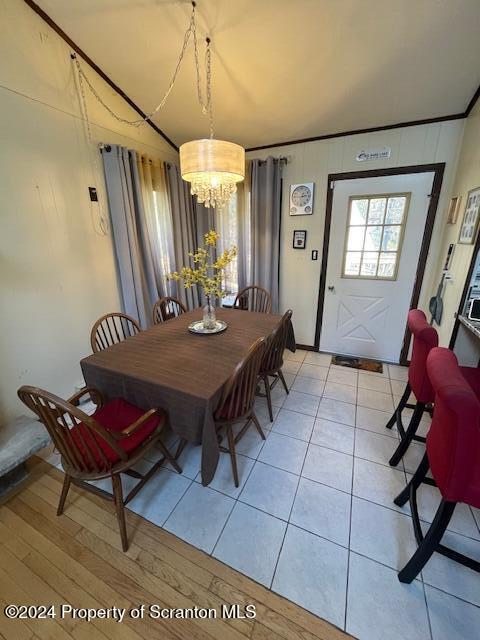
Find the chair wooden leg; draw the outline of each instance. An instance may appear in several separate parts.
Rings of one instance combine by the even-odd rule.
[[[267,376],[266,375],[263,379],[264,384],[266,393],[267,403],[269,412],[270,422],[273,422],[273,411],[271,395],[271,389],[270,384]]]
[[[238,487],[239,485],[239,481],[237,465],[235,447],[235,438],[233,432],[232,425],[228,424],[226,427],[226,431],[227,435],[229,450],[235,486]]]
[[[416,433],[425,409],[425,405],[422,403],[417,403],[412,416],[408,427],[400,442],[388,463],[392,466],[396,466],[406,452]]]
[[[266,437],[262,428],[253,410],[252,413],[251,418],[259,434],[264,441]]]
[[[280,368],[278,371],[278,375],[282,383],[287,394],[287,395],[289,394],[289,390],[284,377],[283,373]]]
[[[414,554],[402,570],[398,573],[398,579],[404,583],[411,583],[422,570],[432,555],[440,547],[440,542],[453,514],[456,503],[446,501],[442,499],[433,521]]]
[[[123,499],[123,492],[119,473],[114,475],[112,475],[112,485],[116,510],[120,533],[123,551],[126,552],[129,546],[128,542]]]
[[[398,420],[399,415],[401,421],[401,413],[405,407],[408,401],[411,392],[411,388],[408,382],[397,407],[395,411],[385,427],[391,429]]]
[[[71,477],[66,473],[64,480],[61,494],[57,510],[57,514],[58,516],[62,515],[67,495],[70,487],[71,481]]]
[[[177,473],[181,474],[182,470],[174,456],[173,456],[163,442],[159,441],[158,440],[157,445],[160,450],[165,457],[165,458],[173,467],[177,472]]]

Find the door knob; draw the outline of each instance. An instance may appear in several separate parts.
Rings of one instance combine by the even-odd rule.
[[[333,292],[335,289],[336,288],[332,285],[329,285],[328,288],[329,291]]]

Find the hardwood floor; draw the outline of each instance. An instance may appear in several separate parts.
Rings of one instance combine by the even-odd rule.
[[[70,490],[64,515],[57,517],[56,511],[62,483],[62,474],[45,462],[35,459],[30,480],[18,493],[0,507],[0,638],[7,640],[60,640],[73,638],[77,640],[142,640],[231,640],[344,640],[350,637],[338,629],[133,513],[127,512],[127,525],[131,545],[126,555],[122,552],[113,504],[75,487]],[[122,622],[96,619],[90,622],[74,618],[34,620],[8,620],[3,613],[4,605],[9,604],[55,604],[58,613],[60,604],[66,603],[78,608],[130,608],[154,604],[167,608],[207,607],[219,611],[223,604],[256,605],[256,619],[199,619],[153,620],[146,615],[143,619],[133,619],[126,614]]]

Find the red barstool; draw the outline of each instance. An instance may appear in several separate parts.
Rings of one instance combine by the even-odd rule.
[[[479,369],[472,369],[466,373],[471,377],[470,383],[465,379],[464,368],[460,368],[453,352],[444,348],[434,348],[427,357],[427,372],[435,393],[435,400],[432,423],[426,439],[426,452],[416,472],[406,487],[393,502],[402,507],[409,499],[415,536],[419,546],[414,554],[399,574],[399,581],[411,583],[423,568],[431,556],[436,551],[476,571],[480,572],[480,563],[441,544],[441,540],[453,514],[456,504],[461,502],[480,509],[480,401],[472,387],[479,388]],[[421,528],[416,499],[417,488],[423,483],[435,484],[441,492],[441,502],[432,523],[424,537]],[[425,477],[430,467],[433,479]]]
[[[421,310],[413,309],[408,313],[408,326],[413,336],[413,345],[411,361],[408,372],[408,382],[397,408],[385,427],[392,428],[395,423],[402,439],[388,463],[392,466],[396,466],[407,450],[412,440],[424,442],[426,438],[416,435],[416,433],[422,417],[427,408],[433,401],[434,393],[428,377],[426,365],[427,357],[431,349],[438,346],[438,335],[435,329],[428,324],[425,314]],[[404,429],[401,417],[402,412],[405,407],[414,409],[410,422],[406,430]],[[408,404],[408,399],[412,390],[417,401],[415,405]]]

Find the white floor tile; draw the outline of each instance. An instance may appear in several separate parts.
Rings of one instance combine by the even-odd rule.
[[[368,460],[382,464],[387,465],[389,460],[399,443],[399,441],[388,436],[357,428],[355,436],[355,456]],[[401,460],[397,468],[403,469],[403,464]]]
[[[423,586],[418,580],[409,585],[400,583],[395,570],[383,566],[371,560],[350,552],[346,631],[360,640],[417,640],[428,640],[430,636]]]
[[[278,382],[271,391],[271,400],[273,406],[282,407],[287,397],[287,394],[282,384]]]
[[[399,571],[406,564],[417,548],[411,517],[373,503],[354,497],[352,505],[352,512],[350,549]]]
[[[292,507],[298,482],[298,476],[277,468],[257,461],[247,481],[239,498],[239,500],[264,511],[276,517],[287,521]]]
[[[408,381],[408,367],[390,364],[388,365],[389,375],[392,380],[398,380],[406,382]]]
[[[358,385],[360,388],[364,388],[390,394],[391,393],[390,382],[387,378],[381,377],[370,376],[360,372],[359,374]]]
[[[299,475],[301,471],[307,448],[307,443],[303,441],[272,432],[268,438],[261,451],[258,460],[279,468]]]
[[[272,426],[272,432],[279,433],[303,440],[309,442],[315,419],[312,415],[307,415],[303,413],[281,409]],[[314,398],[313,396],[309,396],[307,397]]]
[[[360,428],[392,437],[398,439],[398,432],[395,424],[391,429],[387,429],[386,426],[393,412],[386,412],[375,409],[359,406],[357,406],[356,419],[356,426]]]
[[[128,509],[134,512],[157,525],[162,526],[178,502],[187,490],[192,482],[189,478],[167,469],[161,468],[156,473],[127,505]]]
[[[355,369],[349,369],[344,367],[336,368],[332,367],[329,372],[327,379],[330,382],[356,387],[357,386],[358,374]]]
[[[480,607],[480,581],[478,573],[438,553],[434,553],[422,571],[423,579],[425,583],[440,589],[474,604]],[[465,537],[448,531],[442,537],[442,544],[451,547],[459,552],[471,557],[476,561],[480,561],[480,542]],[[428,527],[424,526],[424,533]]]
[[[399,470],[358,458],[354,458],[354,467],[353,492],[354,495],[376,503],[405,513],[409,513],[408,503],[403,507],[397,507],[392,500],[403,490],[406,482],[404,472]]]
[[[328,398],[322,398],[318,410],[317,417],[333,421],[352,426],[355,424],[355,405],[342,402]]]
[[[271,429],[272,422],[270,422],[270,417],[269,415],[267,402],[266,398],[261,397],[257,397],[255,400],[254,408],[256,416],[259,421],[262,428]],[[274,419],[278,413],[281,407],[272,406],[272,411]]]
[[[188,443],[179,458],[178,463],[182,469],[182,476],[192,479],[195,479],[199,472],[201,467],[201,461],[202,449],[201,445],[196,446],[192,444]],[[167,461],[163,465],[168,469],[173,470],[173,468]]]
[[[297,374],[299,370],[302,365],[302,361],[296,361],[292,360],[288,359],[290,360],[284,360],[282,368],[282,372],[285,374],[286,373]]]
[[[307,377],[319,380],[326,380],[328,373],[329,369],[325,367],[309,364],[304,363],[298,371],[298,375],[303,377]]]
[[[425,589],[430,620],[433,640],[472,640],[480,635],[480,608],[462,601],[452,596],[442,592],[427,585]]]
[[[322,446],[351,455],[353,455],[354,447],[354,437],[355,431],[353,427],[321,418],[317,418],[314,427],[311,438],[311,443]]]
[[[351,493],[352,483],[353,456],[329,449],[312,444],[309,445],[302,474],[302,476],[314,481],[322,483],[345,492]]]
[[[317,396],[292,390],[286,399],[283,405],[283,409],[287,409],[291,411],[294,411],[311,416],[315,416],[317,412],[320,399]]]
[[[406,386],[406,382],[404,381],[392,379],[390,380],[391,390],[394,396],[399,396],[400,398],[403,394],[405,390]]]
[[[311,352],[311,351],[306,354],[304,362],[308,364],[313,364],[325,367],[330,367],[332,357],[331,354],[323,353]]]
[[[213,556],[237,570],[266,586],[270,586],[273,576],[277,559],[285,533],[286,523],[272,516],[240,502],[237,502],[231,515],[214,550]]]
[[[343,546],[348,546],[349,537],[351,496],[338,490],[312,481],[301,477],[290,519],[291,523]]]
[[[412,474],[416,471],[424,455],[425,451],[425,445],[420,443],[411,442],[402,460],[406,471]]]
[[[316,396],[321,396],[323,392],[324,385],[324,381],[311,378],[306,378],[301,376],[297,376],[292,386],[292,390],[298,391]]]
[[[308,352],[304,350],[298,348],[295,352],[291,352],[289,349],[285,349],[283,355],[283,359],[298,362],[303,362],[305,357],[306,356]]]
[[[215,545],[235,503],[233,499],[208,487],[193,482],[172,513],[165,523],[164,528],[168,531],[205,552],[211,553]]]
[[[368,389],[360,388],[359,386],[358,390],[357,401],[360,406],[371,408],[393,413],[394,408],[392,395]]]
[[[246,433],[242,437],[241,439],[235,446],[237,454],[243,455],[253,459],[257,458],[265,442],[262,438],[253,424],[251,424]],[[262,427],[264,433],[267,438],[270,433],[271,423],[267,423],[269,428]],[[234,434],[236,435],[244,425],[240,424],[234,426]],[[225,436],[223,441],[226,447],[227,446]]]
[[[328,381],[328,379],[324,389],[323,396],[326,398],[330,398],[336,400],[353,404],[355,404],[356,400],[356,387]]]
[[[345,599],[347,575],[347,550],[337,545],[289,524],[272,585],[273,590],[315,614],[343,628],[345,611]]]
[[[233,498],[238,498],[251,471],[255,462],[254,460],[245,456],[237,454],[236,456],[239,481],[239,487],[235,486],[230,456],[228,453],[221,452],[215,475],[212,481],[208,486]],[[195,479],[197,483],[202,483],[201,471]]]

